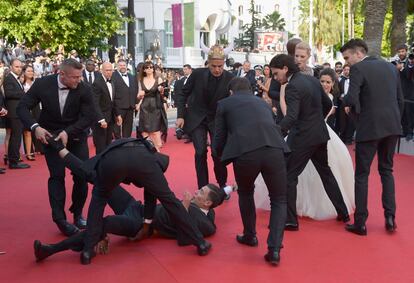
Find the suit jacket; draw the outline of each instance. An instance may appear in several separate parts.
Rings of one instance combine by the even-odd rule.
[[[245,76],[243,77],[245,78],[249,81],[251,86],[252,90],[254,90],[257,82],[256,83],[255,75],[255,71],[253,70],[249,70]],[[240,78],[241,76],[242,68],[241,70],[240,68],[238,75]]]
[[[114,71],[112,78],[113,83],[115,91],[114,94],[114,101],[117,109],[135,109],[135,106],[138,102],[137,96],[138,92],[138,84],[136,78],[128,73],[129,83],[129,87],[127,86],[122,77],[118,71]]]
[[[344,98],[343,102],[345,106],[350,106],[357,115],[356,126],[356,141],[360,142],[364,141],[377,140],[387,136],[401,134],[401,115],[403,108],[403,96],[398,71],[394,65],[383,60],[372,57],[368,57],[350,67],[350,84],[348,93]]]
[[[402,91],[404,96],[404,99],[409,100],[414,102],[414,66],[411,66],[407,64],[406,65],[402,71],[400,71],[400,75]]]
[[[209,93],[207,88],[209,75],[210,72],[208,68],[201,68],[195,70],[188,79],[182,90],[183,95],[177,97],[177,118],[183,118],[186,113],[184,130],[189,133],[199,125],[206,117],[208,123],[214,123],[214,119],[218,101],[226,97],[229,95],[227,87],[229,82],[234,76],[228,71],[223,72],[221,80],[217,88],[216,93]]]
[[[227,163],[240,156],[246,153],[266,146],[284,149],[286,152],[288,149],[279,128],[274,122],[273,113],[269,105],[262,99],[253,95],[249,90],[244,92],[239,92],[218,102],[218,106],[215,123],[216,128],[213,143],[213,150],[220,156],[222,161]]]
[[[298,72],[292,76],[285,90],[285,98],[287,106],[287,112],[285,117],[281,120],[280,125],[283,133],[289,132],[287,142],[291,150],[307,147],[324,143],[330,139],[324,117],[328,114],[332,107],[332,102],[323,90],[319,80],[311,76],[305,75]]]
[[[92,84],[90,83],[89,82],[88,78],[86,74],[86,71],[84,70],[82,71],[83,81],[91,86],[95,82],[98,77],[102,77],[102,74],[100,72],[96,71],[93,72],[94,76]]]
[[[60,111],[58,92],[58,75],[51,75],[36,80],[28,92],[21,100],[17,108],[17,114],[22,121],[25,127],[29,128],[37,122],[33,117],[30,112],[39,102],[42,104],[42,109],[38,123],[42,127],[49,131],[54,132],[65,130],[70,138],[86,138],[87,134],[86,129],[88,129],[94,121],[96,117],[91,88],[85,83],[81,82],[76,89],[71,89],[68,94],[62,115]]]
[[[25,93],[21,85],[14,76],[10,73],[4,78],[3,87],[4,87],[5,103],[5,107],[8,111],[7,117],[10,118],[18,118],[16,110],[20,100],[25,96]]]
[[[155,211],[152,226],[155,229],[163,236],[177,239],[178,245],[187,245],[192,244],[183,233],[181,233],[180,229],[177,229],[176,223],[171,219],[169,214],[162,205],[157,205]],[[215,213],[213,209],[210,209],[207,215],[196,205],[193,203],[191,203],[188,210],[190,217],[195,223],[198,228],[205,238],[206,237],[212,235],[216,232],[215,217]]]
[[[109,123],[115,120],[115,116],[118,116],[118,111],[115,106],[112,96],[112,101],[111,98],[110,93],[107,86],[105,78],[101,75],[101,76],[97,77],[92,85],[93,95],[95,107],[97,115],[95,122],[105,119],[106,122]],[[113,84],[111,82],[112,92],[113,97],[115,93]]]

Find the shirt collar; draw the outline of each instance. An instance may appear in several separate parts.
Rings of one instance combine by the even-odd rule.
[[[292,74],[288,77],[287,78],[287,82],[291,82],[290,81],[293,76],[293,74]]]
[[[20,82],[19,80],[19,76],[15,74],[15,73],[11,71],[10,73],[12,74],[14,78]]]
[[[68,87],[62,83],[61,83],[60,79],[60,75],[58,75],[57,78],[58,85],[59,89],[66,88]]]
[[[209,210],[201,208],[200,209],[206,216],[208,214]]]

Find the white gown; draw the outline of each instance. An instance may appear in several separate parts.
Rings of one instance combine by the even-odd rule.
[[[304,216],[312,218],[316,220],[334,219],[337,215],[333,205],[325,192],[322,182],[312,162],[310,160],[298,179],[297,192],[297,201],[296,203],[298,216]],[[331,128],[327,126],[330,138],[327,145],[328,157],[328,163],[337,181],[349,213],[353,212],[355,207],[354,194],[354,172],[352,160],[348,150],[345,145]],[[255,182],[255,203],[257,208],[261,208],[266,210],[270,210],[270,202],[267,188],[261,175],[259,175]]]

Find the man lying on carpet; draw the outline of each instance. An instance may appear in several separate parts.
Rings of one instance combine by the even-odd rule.
[[[186,209],[169,188],[163,173],[168,166],[168,157],[159,153],[152,151],[150,146],[145,140],[133,139],[121,139],[114,142],[98,155],[83,163],[65,148],[61,142],[51,138],[47,143],[59,152],[60,157],[64,159],[65,165],[75,173],[81,175],[94,184],[94,189],[88,215],[88,225],[83,237],[83,250],[81,254],[81,264],[89,264],[92,258],[96,254],[94,250],[95,246],[101,238],[104,227],[103,212],[105,206],[115,188],[122,182],[127,184],[132,183],[139,187],[144,187],[144,197],[146,205],[142,211],[146,222],[150,223],[156,211],[156,199],[157,197],[177,228],[176,238],[180,244],[195,244],[199,255],[206,255],[212,245],[204,240],[202,234]],[[144,224],[142,229],[137,228],[142,236],[147,234],[150,226]],[[43,251],[37,247],[40,243],[35,243],[35,250]]]
[[[136,200],[123,187],[119,186],[113,190],[108,202],[108,204],[116,215],[105,216],[104,221],[102,239],[95,247],[95,252],[106,254],[108,250],[109,239],[106,234],[113,234],[130,238],[134,241],[144,225],[144,206],[141,202]],[[195,222],[204,237],[215,234],[216,229],[214,221],[215,217],[215,213],[213,208],[221,204],[226,194],[225,191],[212,184],[208,184],[199,190],[193,195],[187,192],[184,195],[183,204],[190,216]],[[56,253],[67,250],[82,251],[84,247],[84,242],[86,231],[85,230],[55,244],[43,244],[38,240],[34,240],[34,252],[36,261],[40,261]],[[176,224],[172,221],[164,207],[160,204],[157,204],[153,220],[149,227],[150,234],[157,234],[164,237],[173,238],[177,238],[178,233]],[[191,244],[184,242],[179,242],[180,245]]]

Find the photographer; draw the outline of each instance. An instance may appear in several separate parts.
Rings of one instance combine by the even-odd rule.
[[[255,79],[256,83],[254,88],[253,90],[255,95],[261,97],[263,97],[263,88],[260,86],[263,86],[265,79],[263,75],[263,70],[262,66],[258,65],[257,64],[254,68],[255,72]]]
[[[403,130],[403,135],[408,142],[413,139],[414,121],[414,71],[413,67],[414,59],[413,53],[408,56],[408,47],[404,44],[397,47],[397,56],[392,62],[400,72],[401,85],[404,97],[404,109],[401,122]]]

